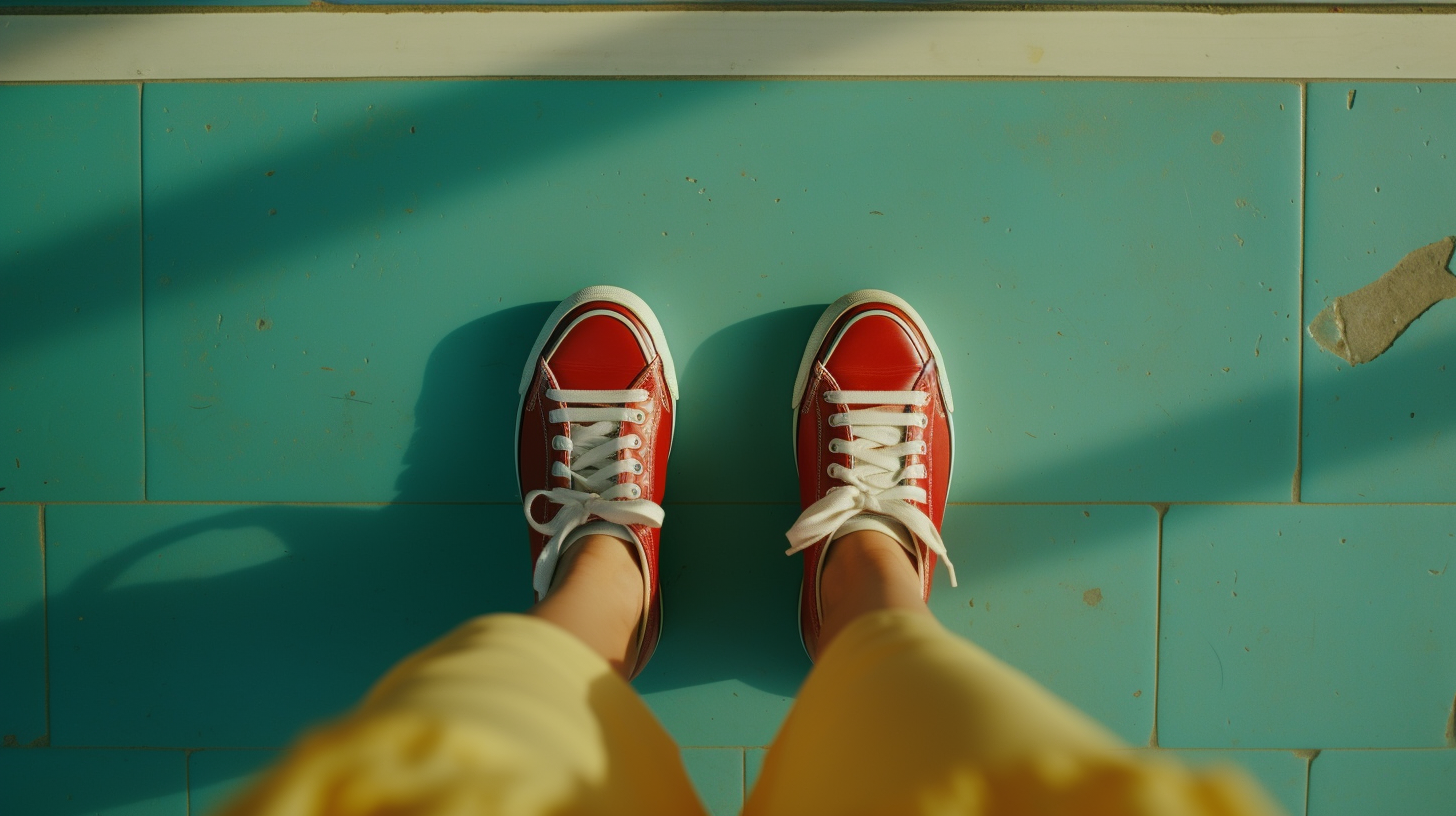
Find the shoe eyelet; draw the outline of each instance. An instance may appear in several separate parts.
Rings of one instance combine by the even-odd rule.
[[[842,415],[838,413],[829,415],[827,422],[832,427],[839,427],[843,424],[840,420]]]
[[[629,486],[629,493],[632,498],[639,498],[641,495],[641,489],[637,484],[633,484]]]
[[[638,424],[640,424],[644,422],[646,418],[645,412],[641,410],[637,410],[634,415],[635,417],[633,421]]]
[[[631,438],[629,445],[630,448],[635,449],[640,449],[643,445],[641,438],[634,435]]]
[[[632,468],[632,473],[637,474],[641,474],[644,470],[643,466],[641,462],[634,461]]]

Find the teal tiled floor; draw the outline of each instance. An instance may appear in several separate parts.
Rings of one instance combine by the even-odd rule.
[[[0,440],[0,791],[38,813],[204,813],[306,726],[349,707],[387,665],[472,613],[528,604],[527,566],[509,452],[516,380],[534,330],[558,298],[587,283],[616,282],[645,294],[664,321],[684,387],[661,562],[668,616],[660,653],[636,685],[682,745],[694,780],[714,813],[734,813],[808,668],[793,625],[799,563],[783,557],[782,533],[798,512],[785,415],[797,351],[825,302],[869,284],[894,289],[920,307],[947,353],[956,393],[961,458],[945,529],[962,586],[938,584],[932,608],[943,621],[1095,715],[1132,745],[1156,744],[1193,763],[1215,758],[1245,765],[1295,814],[1351,813],[1385,787],[1431,813],[1456,780],[1449,720],[1456,687],[1456,519],[1450,485],[1450,304],[1438,305],[1376,362],[1352,370],[1302,339],[1301,318],[1383,272],[1408,250],[1454,232],[1451,85],[1363,85],[1310,85],[1304,129],[1298,83],[1026,82],[448,82],[171,84],[0,88]]]
[[[1408,251],[1456,232],[1447,202],[1456,183],[1456,86],[1445,84],[1376,84],[1353,86],[1357,94],[1349,108],[1347,87],[1316,85],[1310,89],[1305,314],[1314,315],[1332,298],[1356,290],[1395,265]],[[1450,434],[1451,404],[1456,398],[1456,365],[1446,370],[1456,333],[1456,313],[1436,307],[1411,326],[1379,369],[1353,370],[1338,357],[1321,351],[1311,339],[1305,339],[1304,499],[1333,502],[1456,502],[1456,435]]]

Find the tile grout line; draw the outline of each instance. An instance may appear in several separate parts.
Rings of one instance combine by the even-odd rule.
[[[139,242],[138,246],[139,260],[139,334],[141,369],[141,394],[142,400],[140,416],[142,427],[141,453],[142,473],[142,502],[148,501],[147,462],[146,379],[145,304],[145,230],[144,200],[143,105],[144,83],[137,83],[138,98],[138,208]]]
[[[1311,786],[1311,781],[1313,762],[1317,759],[1321,752],[1318,748],[1311,750],[1298,750],[1294,751],[1295,755],[1302,757],[1306,761],[1305,770],[1303,805],[1302,816],[1308,816],[1309,812],[1309,797]]]
[[[1152,693],[1152,726],[1148,743],[1149,748],[1159,748],[1158,725],[1160,691],[1159,680],[1160,671],[1161,623],[1161,593],[1162,581],[1164,520],[1171,505],[1165,503],[1153,505],[1157,515],[1157,550],[1155,575],[1154,644],[1154,669]]]
[[[1299,321],[1297,328],[1298,344],[1296,348],[1297,366],[1296,464],[1291,501],[1302,503],[1303,453],[1304,365],[1305,288],[1307,181],[1308,105],[1308,82],[1300,82],[1300,88],[1299,202],[1298,247],[1298,301],[1297,306]]]
[[[191,797],[190,766],[190,762],[194,751],[190,749],[184,752],[184,813],[187,816],[192,816]]]
[[[741,790],[740,811],[746,802],[748,795],[748,785],[746,765],[747,749],[740,749]]]
[[[48,747],[52,741],[51,736],[51,672],[49,622],[46,505],[41,503],[37,507],[39,543],[41,556],[42,609],[44,701],[44,721],[45,725],[44,744]]]

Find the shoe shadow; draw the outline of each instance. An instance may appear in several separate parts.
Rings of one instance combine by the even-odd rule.
[[[0,622],[0,643],[27,650],[42,618],[48,621],[52,710],[49,744],[60,746],[269,747],[285,745],[305,726],[344,712],[388,667],[469,617],[495,611],[523,611],[531,604],[530,567],[513,468],[517,383],[531,340],[555,303],[544,302],[504,309],[458,328],[439,343],[428,360],[395,501],[382,506],[153,504],[132,506],[82,505],[48,510],[46,565],[49,607],[37,603]],[[739,684],[745,703],[759,707],[754,744],[766,743],[808,667],[798,644],[794,620],[798,562],[783,556],[782,534],[797,513],[786,434],[760,462],[783,487],[784,502],[750,513],[672,499],[683,492],[702,493],[718,475],[709,461],[677,472],[696,458],[710,458],[724,428],[743,427],[740,405],[786,405],[795,352],[809,328],[808,309],[789,309],[725,328],[695,351],[687,370],[661,567],[667,608],[664,644],[638,685],[645,693],[677,695],[660,703],[692,702],[722,680]],[[22,734],[18,744],[48,741],[40,734]],[[441,496],[468,496],[465,502],[440,503]]]
[[[781,309],[732,324],[706,338],[682,367],[682,384],[660,565],[665,606],[663,636],[656,657],[635,683],[658,714],[673,723],[679,742],[690,745],[764,745],[772,737],[810,667],[797,634],[797,591],[802,562],[785,556],[785,533],[799,513],[790,428],[790,393],[802,348],[823,305]]]
[[[458,328],[437,344],[428,361],[395,502],[381,506],[169,504],[53,507],[47,510],[46,549],[47,607],[37,604],[0,623],[0,644],[25,644],[42,615],[49,621],[51,745],[280,746],[303,726],[346,710],[392,664],[471,616],[494,611],[523,611],[530,603],[530,568],[512,464],[518,379],[532,337],[555,303],[536,303],[504,309]],[[439,503],[437,497],[465,494],[466,502]],[[22,745],[36,735],[16,735]]]

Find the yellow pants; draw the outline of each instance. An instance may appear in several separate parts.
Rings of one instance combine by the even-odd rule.
[[[1233,770],[1197,773],[1122,746],[1106,731],[1020,673],[944,629],[927,616],[886,611],[861,618],[845,629],[823,654],[769,751],[744,813],[807,816],[854,814],[1109,814],[1260,816],[1277,812],[1258,789]],[[676,745],[630,686],[575,637],[551,624],[524,615],[492,615],[473,620],[391,670],[352,715],[307,737],[225,812],[231,816],[350,816],[612,814],[689,816],[704,813],[685,772]]]

